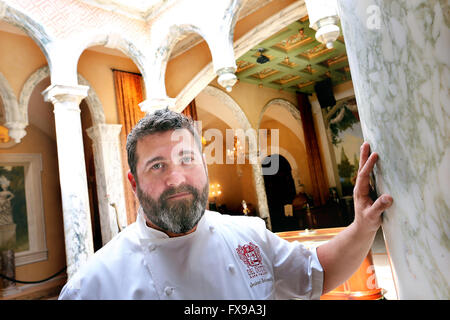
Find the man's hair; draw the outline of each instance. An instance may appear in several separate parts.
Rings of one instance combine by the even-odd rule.
[[[138,140],[144,137],[152,134],[170,131],[178,129],[187,129],[193,136],[195,141],[198,146],[201,154],[202,152],[202,148],[201,139],[194,125],[193,120],[183,115],[183,114],[172,111],[167,108],[166,109],[158,110],[151,114],[146,115],[144,118],[140,119],[136,125],[127,136],[126,148],[127,152],[128,164],[131,172],[136,180],[137,181],[136,167],[138,160],[136,152],[137,144]]]

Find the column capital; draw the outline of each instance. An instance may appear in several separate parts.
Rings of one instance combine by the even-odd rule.
[[[78,105],[84,97],[85,98],[88,94],[89,86],[78,85],[74,86],[52,84],[46,89],[42,93],[45,101],[49,101],[54,104],[59,103],[70,102],[74,102]]]
[[[118,141],[119,136],[122,128],[122,124],[97,124],[87,129],[86,131],[88,135],[93,141],[93,142],[110,141]]]

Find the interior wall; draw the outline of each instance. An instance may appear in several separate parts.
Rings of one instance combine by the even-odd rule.
[[[41,50],[30,37],[0,31],[0,71],[8,81],[15,95],[18,98],[25,82],[32,73],[43,66],[47,65],[47,61]]]
[[[288,92],[264,87],[259,87],[256,85],[238,81],[233,87],[232,91],[228,93],[233,100],[239,105],[249,121],[252,128],[257,129],[261,111],[268,102],[276,98],[284,99],[290,102],[294,105],[297,105],[297,99],[295,93]],[[222,90],[216,79],[210,84]]]

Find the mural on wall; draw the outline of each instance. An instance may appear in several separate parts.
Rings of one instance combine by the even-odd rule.
[[[352,196],[359,164],[359,159],[360,147],[364,141],[355,98],[351,97],[338,101],[335,107],[329,110],[331,114],[328,122],[331,133],[333,146],[341,184],[343,196]]]
[[[10,248],[17,252],[29,250],[29,245],[27,211],[25,188],[25,166],[16,166],[0,165],[0,225],[7,224],[16,224],[16,240],[14,248]]]

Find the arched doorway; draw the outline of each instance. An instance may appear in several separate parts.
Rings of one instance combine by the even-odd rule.
[[[271,166],[272,161],[278,161],[279,167],[276,173],[272,175],[264,175],[264,183],[267,196],[267,200],[272,224],[272,232],[278,232],[298,229],[298,222],[292,217],[286,217],[284,213],[284,205],[291,204],[296,194],[294,179],[293,179],[290,165],[286,158],[278,154],[273,154],[263,158],[262,165],[263,169]]]

